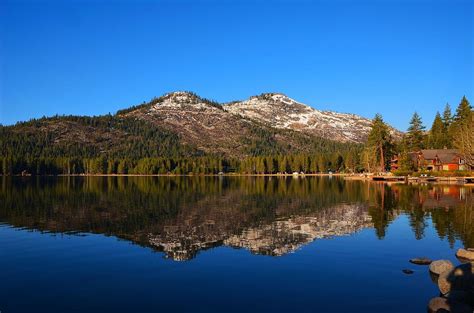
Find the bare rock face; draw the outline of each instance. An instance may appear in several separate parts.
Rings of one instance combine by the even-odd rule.
[[[153,136],[161,141],[156,150],[158,155],[176,154],[171,151],[175,149],[186,155],[198,156],[208,154],[230,158],[239,158],[257,155],[298,154],[314,153],[315,148],[323,141],[350,143],[364,143],[371,128],[371,120],[357,115],[318,110],[289,98],[282,94],[264,94],[252,97],[245,101],[239,101],[223,104],[203,98],[191,92],[178,91],[166,94],[145,103],[118,111],[116,115],[94,119],[73,117],[48,118],[36,123],[26,123],[10,128],[14,132],[29,134],[45,133],[52,138],[51,145],[64,146],[74,145],[91,147],[100,152],[128,150],[136,142]],[[392,134],[396,139],[401,137],[401,132],[390,127]],[[138,130],[140,124],[148,129],[147,135]]]
[[[473,261],[474,261],[474,250],[470,249],[458,249],[456,253],[456,257],[457,257],[462,260]]]
[[[432,262],[429,267],[430,272],[434,274],[439,275],[444,272],[450,270],[454,268],[454,266],[451,261],[447,260],[438,260]]]
[[[253,120],[265,123],[275,128],[286,129],[308,133],[322,137],[344,142],[362,142],[366,139],[371,127],[371,120],[354,114],[341,113],[328,111],[321,111],[304,104],[298,102],[280,93],[268,93],[251,97],[247,100],[239,102],[234,102],[224,105],[225,110],[234,114]],[[391,129],[392,135],[398,137],[402,134],[395,129]]]
[[[166,129],[179,136],[183,144],[190,145],[204,152],[235,157],[245,156],[254,143],[259,143],[263,137],[282,147],[291,147],[292,152],[305,153],[309,148],[308,143],[323,138],[333,141],[363,143],[366,139],[371,126],[371,120],[352,114],[319,111],[308,106],[297,102],[281,94],[268,94],[252,97],[247,101],[227,103],[223,105],[200,97],[193,93],[187,92],[174,92],[155,99],[149,103],[127,112],[123,115]],[[397,134],[401,133],[393,130]]]

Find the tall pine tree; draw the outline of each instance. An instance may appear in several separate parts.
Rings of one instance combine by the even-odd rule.
[[[461,101],[456,111],[455,117],[453,122],[450,128],[450,132],[453,138],[453,143],[454,147],[458,149],[465,159],[467,164],[474,167],[474,113],[470,104],[466,97],[464,96]]]
[[[440,149],[444,148],[445,144],[445,135],[446,133],[444,124],[439,112],[437,112],[430,131],[428,140],[429,148],[432,149]]]
[[[372,159],[374,163],[373,166],[377,167],[379,171],[385,171],[390,160],[391,155],[392,151],[392,139],[389,130],[388,126],[384,122],[382,117],[380,114],[376,114],[372,122],[371,130],[370,130],[367,143],[366,152],[368,155],[368,160]],[[374,155],[369,157],[372,152]],[[372,163],[369,160],[368,163]],[[368,168],[369,166],[373,164],[369,164]]]
[[[425,138],[424,131],[425,127],[423,126],[421,118],[416,111],[411,118],[410,125],[405,136],[406,146],[409,151],[416,151],[420,150],[424,148],[424,136]]]
[[[466,121],[469,119],[471,112],[472,108],[469,102],[465,96],[464,95],[461,101],[456,110],[456,113],[454,119],[454,123],[458,123],[461,122]]]
[[[446,103],[446,105],[443,114],[443,123],[446,129],[448,129],[451,124],[452,120],[452,115],[451,108],[449,104],[450,103]]]
[[[444,110],[442,119],[443,121],[444,131],[443,129],[444,134],[443,139],[443,147],[450,148],[452,148],[452,138],[450,130],[451,125],[453,121],[453,118],[451,108],[449,104],[450,103],[447,103]]]

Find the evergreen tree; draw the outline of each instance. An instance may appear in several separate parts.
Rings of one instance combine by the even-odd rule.
[[[390,160],[391,154],[392,141],[390,133],[388,127],[384,122],[382,117],[380,114],[376,114],[372,122],[371,130],[370,131],[368,137],[366,153],[367,154],[366,159],[367,161],[374,160],[378,167],[379,171],[385,171]],[[369,155],[373,153],[375,154],[373,158]]]
[[[453,138],[453,143],[454,147],[458,149],[464,157],[468,165],[474,166],[474,114],[471,107],[469,102],[464,95],[456,111],[453,123],[452,123],[450,128],[450,132]]]
[[[428,144],[429,148],[434,149],[442,149],[445,145],[446,130],[442,119],[439,113],[440,112],[437,112],[430,131],[428,139]]]
[[[449,104],[450,103],[447,103],[444,110],[443,115],[443,122],[445,129],[448,129],[452,122],[452,115],[451,108]]]
[[[443,137],[443,147],[450,148],[452,148],[452,137],[450,132],[450,128],[453,121],[453,119],[450,105],[447,103],[444,110],[443,115],[444,136]]]
[[[469,102],[465,96],[464,95],[461,101],[456,110],[456,113],[454,119],[454,123],[460,123],[458,122],[468,121],[469,117],[470,117],[472,108]]]
[[[420,150],[424,148],[424,136],[425,138],[424,131],[425,127],[423,126],[421,118],[416,111],[411,119],[409,128],[408,128],[405,140],[408,151],[416,151]]]

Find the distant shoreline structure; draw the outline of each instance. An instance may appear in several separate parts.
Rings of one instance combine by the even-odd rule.
[[[383,176],[379,176],[371,174],[331,173],[318,173],[302,174],[298,173],[274,174],[255,174],[233,173],[224,173],[222,174],[69,174],[47,175],[0,175],[0,177],[197,177],[271,177],[284,178],[291,177],[295,178],[316,177],[337,177],[345,179],[343,180],[366,181],[384,183],[407,183],[414,184],[421,183],[444,184],[474,185],[474,176],[454,176],[450,177],[434,176],[428,180],[420,177],[394,176],[389,175]]]
[[[212,174],[175,174],[169,173],[171,174],[68,174],[46,175],[23,175],[19,174],[13,175],[4,175],[0,174],[0,177],[34,177],[32,176],[41,177],[224,177],[222,176],[231,177],[294,177],[317,176],[340,176],[338,177],[346,176],[350,176],[354,174],[342,173],[335,173],[331,174],[327,173],[320,173],[298,174],[286,173],[288,174],[254,174],[234,173]]]

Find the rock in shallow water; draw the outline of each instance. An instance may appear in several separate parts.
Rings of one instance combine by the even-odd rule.
[[[453,291],[458,291],[456,290],[465,291],[470,291],[474,290],[474,269],[472,263],[467,263],[456,266],[454,269],[447,270],[440,274],[438,280],[438,287],[441,293],[445,295]]]
[[[409,262],[414,264],[421,265],[428,265],[432,263],[432,259],[431,261],[430,259],[423,257],[419,258],[414,258],[409,260]]]
[[[447,260],[438,260],[432,262],[429,267],[430,272],[435,274],[439,275],[444,272],[448,270],[450,270],[454,268],[454,266],[451,261]]]
[[[456,253],[456,257],[460,258],[461,259],[472,261],[474,261],[474,251],[471,251],[471,248],[468,248],[468,250],[464,249],[458,249]]]
[[[436,298],[431,299],[428,305],[428,312],[431,313],[439,313],[443,312],[460,313],[472,313],[472,310],[470,306],[464,303],[458,302],[452,302],[445,298],[440,297],[436,297]]]
[[[403,269],[402,272],[406,274],[412,274],[415,272],[413,270],[407,269]]]
[[[450,307],[448,303],[446,298],[438,297],[434,297],[436,298],[431,299],[428,305],[428,312],[431,313],[436,313],[441,310],[446,310],[449,312]]]

